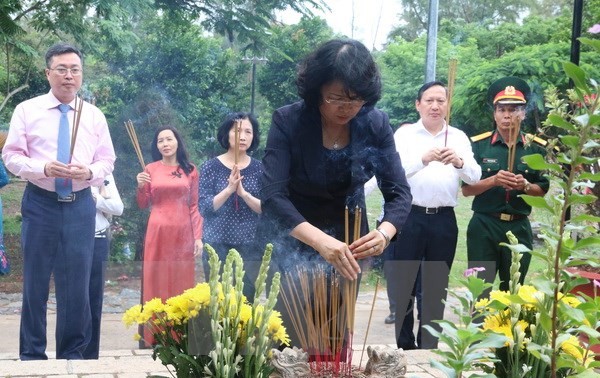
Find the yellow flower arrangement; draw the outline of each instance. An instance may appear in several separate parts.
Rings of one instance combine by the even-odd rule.
[[[541,291],[534,286],[515,284],[510,291],[494,290],[490,292],[489,297],[478,300],[474,305],[475,312],[483,317],[481,328],[483,332],[491,332],[505,336],[505,341],[502,347],[492,349],[494,353],[494,369],[484,369],[499,377],[520,377],[525,375],[533,377],[546,376],[547,372],[547,361],[540,357],[547,353],[550,346],[551,337],[540,324],[546,320],[554,297]],[[576,313],[584,303],[576,295],[559,293],[558,299],[559,319],[561,334],[557,339],[557,345],[555,349],[564,361],[570,360],[582,366],[589,366],[593,360],[593,356],[584,349],[575,335],[568,332],[575,332],[576,320],[568,313]],[[558,376],[566,376],[572,373],[569,369],[563,369]],[[585,318],[581,323],[586,324]]]
[[[174,368],[177,377],[198,377],[203,376],[226,377],[268,377],[272,369],[266,361],[272,347],[279,344],[289,344],[289,339],[279,312],[273,310],[279,290],[279,274],[275,274],[266,303],[261,303],[259,297],[264,289],[272,247],[267,246],[257,283],[257,291],[253,304],[248,303],[247,298],[241,294],[243,287],[243,265],[240,255],[234,250],[230,251],[224,267],[222,277],[218,277],[221,265],[217,255],[211,247],[207,246],[210,256],[211,272],[210,283],[201,283],[179,295],[169,298],[165,301],[155,298],[141,305],[135,305],[126,311],[122,319],[126,326],[143,325],[150,329],[155,339],[153,358],[159,358],[165,366]]]

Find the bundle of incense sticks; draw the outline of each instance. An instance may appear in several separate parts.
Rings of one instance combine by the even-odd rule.
[[[447,146],[448,128],[450,124],[451,110],[452,100],[455,82],[456,77],[457,65],[457,59],[452,58],[449,62],[448,79],[448,98],[446,120],[447,127],[446,128],[444,146]]]
[[[235,141],[234,152],[234,163],[237,165],[239,161],[239,151],[240,133],[240,129],[242,124],[242,120],[236,120],[234,124],[234,137]]]
[[[81,116],[84,101],[77,95],[75,97],[74,109],[73,128],[71,135],[70,146],[69,162],[71,162],[73,155],[79,127]]]
[[[312,373],[316,376],[324,372],[332,372],[335,376],[344,375],[351,370],[351,358],[350,340],[346,340],[349,319],[347,318],[348,312],[346,308],[347,300],[343,289],[344,285],[340,274],[331,274],[324,265],[311,268],[302,265],[296,267],[296,271],[285,275],[285,282],[281,291],[283,303],[290,318],[292,327],[297,335],[301,348],[309,354],[309,362]]]
[[[309,362],[313,374],[318,375],[325,372],[331,373],[335,376],[352,376],[352,342],[354,329],[356,300],[358,285],[358,280],[346,280],[337,272],[330,273],[323,265],[310,269],[300,264],[292,274],[285,275],[285,282],[281,291],[283,302],[287,312],[290,316],[291,325],[298,337],[302,349],[309,354]],[[362,210],[356,206],[354,214],[353,236],[355,241],[360,238],[360,230]],[[345,240],[349,241],[349,214],[346,206],[344,217]]]
[[[132,143],[142,169],[145,169],[145,165],[142,152],[137,136],[134,126],[131,120],[129,120],[124,123],[129,136]]]

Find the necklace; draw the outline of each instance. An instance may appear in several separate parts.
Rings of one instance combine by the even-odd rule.
[[[342,129],[342,131],[335,139],[331,137],[324,126],[323,127],[323,131],[326,138],[327,139],[331,141],[332,139],[332,143],[331,148],[334,150],[338,150],[340,147],[339,143],[338,143],[342,137],[344,132]]]

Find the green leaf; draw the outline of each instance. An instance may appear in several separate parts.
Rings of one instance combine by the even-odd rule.
[[[585,222],[596,223],[600,223],[600,216],[596,216],[589,214],[581,214],[576,216],[571,219],[571,222]]]
[[[596,235],[588,237],[578,240],[578,241],[574,247],[574,249],[582,249],[591,247],[600,246],[600,236]]]
[[[597,197],[593,195],[584,195],[576,193],[572,193],[569,199],[569,205],[578,204],[589,204],[594,203],[597,199]]]
[[[562,135],[558,137],[564,144],[568,146],[573,148],[577,148],[579,145],[580,140],[579,136],[573,135]]]
[[[592,114],[589,119],[588,124],[591,125],[597,126],[600,125],[600,115],[596,114]]]
[[[538,208],[546,209],[551,211],[553,210],[551,206],[549,206],[544,197],[536,196],[524,195],[520,195],[521,198],[529,205],[533,207]]]
[[[573,124],[564,119],[558,115],[556,114],[549,114],[547,118],[547,121],[554,126],[557,127],[570,131],[574,132],[577,131],[577,127]]]
[[[586,82],[586,76],[585,72],[578,66],[570,62],[563,62],[563,67],[565,72],[574,83],[576,88],[588,94],[591,92]]]
[[[593,173],[589,172],[584,172],[580,174],[579,179],[584,180],[590,180],[595,182],[600,181],[600,172]]]
[[[597,159],[599,158],[595,157],[580,156],[572,163],[577,165],[579,164],[590,165],[594,164],[599,160]]]
[[[458,376],[456,372],[448,367],[439,362],[435,360],[431,360],[431,366],[435,368],[440,370],[445,373],[447,377],[452,378],[457,378]]]
[[[534,154],[528,155],[523,157],[522,160],[531,168],[537,170],[551,170],[557,172],[562,172],[562,167],[558,164],[554,164],[546,162],[544,158],[541,154]]]
[[[590,46],[595,49],[600,53],[600,40],[596,39],[592,39],[583,37],[580,37],[578,40],[583,44]]]

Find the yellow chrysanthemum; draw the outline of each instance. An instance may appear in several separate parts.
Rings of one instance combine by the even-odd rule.
[[[477,311],[481,311],[485,310],[490,303],[490,300],[487,298],[482,298],[475,303],[475,308]]]
[[[133,324],[139,324],[137,321],[142,308],[141,303],[137,305],[133,306],[127,310],[124,314],[122,318],[123,323],[128,327],[132,325]]]
[[[495,290],[490,293],[490,301],[494,301],[495,300],[507,306],[511,303],[508,297],[511,293],[504,291]]]
[[[539,292],[536,288],[530,285],[522,285],[518,291],[518,295],[522,300],[526,302],[523,306],[526,310],[531,310],[535,309],[537,304],[543,301],[543,294]]]
[[[559,293],[559,300],[564,303],[573,308],[575,308],[581,304],[582,302],[575,296],[570,294],[564,295],[561,293]]]
[[[288,345],[290,345],[290,339],[285,327],[282,326],[278,328],[277,332],[272,335],[273,339],[281,344]]]
[[[272,334],[275,334],[279,329],[279,328],[283,326],[283,322],[281,318],[281,314],[277,311],[273,311],[269,319],[268,324],[268,332]]]
[[[190,298],[196,307],[203,308],[209,306],[210,302],[210,287],[208,283],[200,283],[193,288],[186,290],[184,294],[188,294]]]
[[[577,337],[572,335],[560,345],[560,349],[569,355],[575,358],[580,363],[584,364],[584,366],[588,366],[592,361],[592,359],[588,357],[584,362],[583,350],[581,346]]]
[[[497,314],[488,316],[484,319],[483,328],[485,330],[489,330],[501,334],[505,335],[508,339],[505,344],[505,346],[509,346],[514,345],[514,341],[513,328],[511,327],[510,318],[505,316],[505,314]]]
[[[164,305],[160,298],[154,298],[148,301],[142,306],[142,310],[139,315],[137,320],[138,324],[144,324],[147,322],[157,314],[160,314],[164,309]]]
[[[248,322],[252,316],[252,308],[251,306],[247,304],[243,304],[240,313],[240,322],[244,325],[248,323]]]

